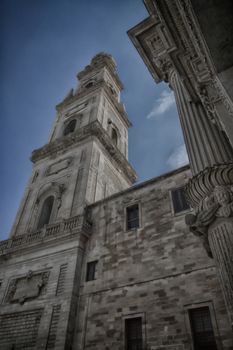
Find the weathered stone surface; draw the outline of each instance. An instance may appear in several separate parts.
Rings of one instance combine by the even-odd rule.
[[[141,317],[142,323],[143,349],[178,350],[190,350],[193,344],[188,309],[204,306],[209,306],[216,341],[219,349],[232,350],[232,336],[213,260],[208,257],[200,240],[189,232],[183,218],[190,210],[176,214],[172,202],[171,191],[187,184],[191,174],[188,166],[130,188],[136,175],[128,162],[128,129],[130,123],[120,101],[121,84],[117,75],[115,62],[110,55],[101,53],[78,76],[81,81],[77,91],[71,91],[57,108],[58,114],[49,143],[33,154],[34,168],[32,177],[27,188],[9,240],[0,242],[0,348],[6,350],[10,348],[47,349],[68,349],[119,350],[125,348],[125,320],[131,317]],[[49,196],[55,197],[48,223],[38,230],[38,222],[44,201]],[[127,207],[136,204],[139,209],[139,227],[129,230],[126,221]],[[77,130],[64,137],[64,130],[71,119],[75,117]],[[87,266],[91,262],[95,262],[94,280],[86,281]],[[164,46],[154,37],[151,45],[163,52]],[[111,137],[114,128],[115,139]]]

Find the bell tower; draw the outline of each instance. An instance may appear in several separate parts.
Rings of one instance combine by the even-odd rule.
[[[90,65],[86,66],[77,76],[79,83],[76,90],[72,89],[62,102],[57,105],[57,115],[48,144],[39,149],[33,151],[31,159],[34,165],[32,176],[27,187],[12,230],[11,236],[24,235],[41,229],[45,226],[82,214],[87,205],[127,188],[135,182],[137,176],[128,161],[128,129],[131,125],[123,105],[120,101],[120,94],[123,87],[116,71],[116,64],[111,55],[104,53],[99,53],[91,61]]]

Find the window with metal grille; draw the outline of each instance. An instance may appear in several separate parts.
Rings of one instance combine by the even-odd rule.
[[[185,192],[184,187],[180,187],[180,188],[175,189],[171,191],[172,197],[173,206],[174,210],[174,213],[178,213],[189,209],[190,207],[187,201],[185,196]]]
[[[138,204],[136,204],[126,208],[126,213],[127,217],[126,228],[128,230],[139,227],[139,208]]]
[[[136,318],[125,319],[125,338],[126,350],[142,350],[143,348],[142,329],[142,320],[141,316]]]
[[[86,281],[90,281],[95,280],[96,270],[96,266],[98,261],[91,261],[93,262],[88,262],[87,264],[86,277]]]
[[[213,329],[211,321],[210,312],[208,307],[201,307],[203,308],[191,309],[189,311],[189,315],[191,326],[193,339],[194,347],[195,350],[217,350]]]

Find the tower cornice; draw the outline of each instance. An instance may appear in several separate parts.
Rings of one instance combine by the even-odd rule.
[[[116,167],[123,173],[130,183],[134,183],[136,181],[137,177],[136,173],[122,153],[119,150],[113,143],[107,132],[106,132],[98,121],[95,121],[78,130],[74,133],[69,136],[59,138],[54,141],[47,144],[41,148],[33,151],[31,158],[32,162],[35,163],[40,160],[66,150],[75,146],[79,143],[92,136],[96,137],[104,147],[106,151],[110,154],[111,158],[116,162]]]
[[[63,101],[56,106],[57,111],[62,111],[62,109],[69,107],[72,103],[76,102],[79,99],[83,97],[87,97],[87,98],[99,89],[102,88],[105,92],[107,96],[118,112],[122,120],[126,125],[127,127],[131,127],[133,125],[130,121],[122,103],[118,102],[116,98],[113,96],[110,88],[106,83],[104,80],[101,80],[87,90],[82,90],[74,94],[70,93],[69,94]]]

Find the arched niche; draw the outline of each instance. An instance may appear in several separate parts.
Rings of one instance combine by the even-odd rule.
[[[33,209],[33,213],[31,223],[31,229],[36,230],[43,228],[46,225],[52,223],[57,220],[57,215],[62,203],[62,195],[65,189],[64,184],[58,184],[53,182],[43,185],[40,189]]]
[[[54,204],[54,200],[55,200],[54,196],[50,195],[44,200],[40,213],[39,219],[37,224],[37,228],[38,230],[42,228],[46,225],[50,223],[50,222],[52,211]]]

